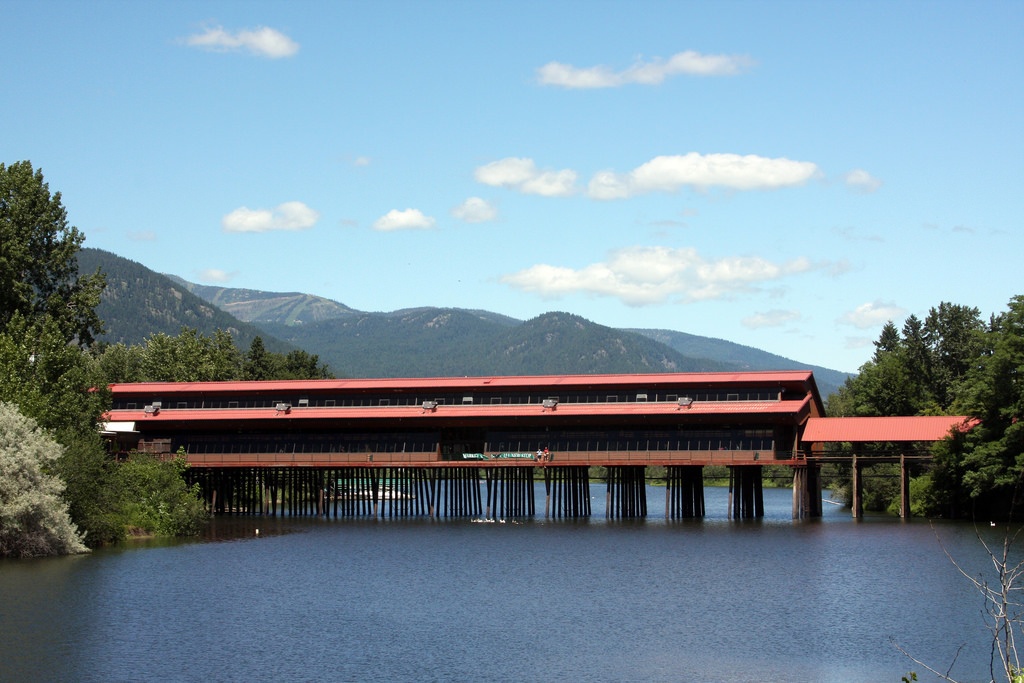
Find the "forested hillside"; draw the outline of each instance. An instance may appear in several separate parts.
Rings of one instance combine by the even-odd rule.
[[[677,331],[658,329],[633,329],[632,331],[665,344],[685,356],[693,358],[706,358],[719,362],[731,369],[756,370],[771,370],[812,369],[821,394],[826,397],[846,381],[851,374],[819,366],[806,364],[752,347],[738,344],[726,340],[695,335]]]
[[[172,275],[160,275],[136,263],[99,250],[83,250],[79,261],[83,273],[101,267],[108,277],[108,287],[98,311],[107,324],[104,340],[136,343],[152,333],[177,334],[184,325],[209,336],[218,328],[231,331],[239,348],[246,348],[257,334],[262,335],[268,350],[282,353],[297,347],[317,356],[338,376],[372,377],[512,374],[569,374],[813,369],[821,394],[825,397],[844,382],[848,374],[806,364],[722,340],[667,330],[623,330],[606,327],[569,313],[552,312],[525,322],[491,311],[427,307],[378,313],[357,311],[341,303],[310,294],[273,292],[195,285]]]
[[[549,313],[521,324],[473,311],[429,308],[400,311],[388,314],[368,314],[296,326],[266,324],[262,327],[298,346],[314,349],[338,373],[356,376],[408,376],[556,374],[563,373],[611,373],[720,370],[735,369],[713,361],[689,358],[641,335],[605,327],[567,313]]]
[[[106,285],[96,312],[104,324],[105,332],[96,338],[111,343],[138,344],[153,334],[161,333],[174,336],[180,333],[183,327],[192,328],[210,337],[219,329],[230,333],[239,347],[247,348],[256,336],[262,336],[266,348],[276,353],[285,353],[295,348],[250,324],[242,321],[195,295],[178,283],[135,262],[105,251],[85,248],[78,253],[78,265],[80,273],[94,273],[99,267],[106,278]]]
[[[191,283],[175,275],[167,276],[194,294],[243,321],[256,323],[281,322],[291,325],[313,323],[360,313],[342,304],[319,296],[294,292],[280,293],[255,290],[209,286]]]

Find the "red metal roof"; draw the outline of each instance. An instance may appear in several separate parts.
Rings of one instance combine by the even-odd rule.
[[[142,410],[113,410],[106,419],[122,421],[135,421],[141,430],[148,423],[198,422],[205,421],[334,420],[421,419],[427,421],[433,419],[460,418],[530,417],[547,415],[552,417],[619,416],[691,416],[695,418],[705,415],[803,415],[809,408],[811,399],[809,395],[798,401],[697,401],[687,407],[670,402],[604,403],[560,403],[553,409],[544,408],[541,404],[504,404],[440,405],[434,410],[426,410],[421,406],[327,407],[294,407],[286,412],[268,408],[188,409],[162,409],[156,415],[146,413]]]
[[[786,371],[627,374],[524,376],[343,379],[321,380],[296,380],[208,382],[159,382],[111,384],[113,394],[140,393],[182,394],[200,392],[253,392],[366,390],[431,388],[436,389],[509,388],[536,387],[582,387],[622,385],[631,386],[660,384],[683,385],[802,384],[813,383],[813,373],[808,370]]]
[[[812,443],[839,442],[896,442],[939,441],[945,438],[953,428],[967,428],[971,423],[969,418],[961,416],[916,416],[910,417],[812,417],[808,419],[801,441]]]

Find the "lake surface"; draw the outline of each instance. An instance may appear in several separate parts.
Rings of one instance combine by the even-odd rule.
[[[990,636],[983,619],[983,601],[943,553],[943,546],[972,574],[990,567],[973,525],[876,518],[853,522],[848,509],[828,504],[822,520],[792,521],[790,490],[765,489],[766,519],[731,522],[724,489],[707,488],[707,518],[683,522],[664,520],[664,489],[649,487],[649,517],[642,521],[607,521],[604,516],[604,485],[592,486],[594,514],[588,521],[350,520],[251,517],[215,519],[205,540],[168,544],[141,544],[70,558],[0,562],[0,681],[731,681],[895,682],[913,669],[924,682],[933,678],[895,649],[892,639],[926,662],[963,680],[988,681]],[[980,528],[985,538],[1001,545],[1002,528]]]

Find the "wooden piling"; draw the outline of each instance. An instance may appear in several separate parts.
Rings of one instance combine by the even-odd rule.
[[[900,456],[900,517],[903,519],[909,519],[911,515],[910,502],[910,478],[905,454],[901,453]]]

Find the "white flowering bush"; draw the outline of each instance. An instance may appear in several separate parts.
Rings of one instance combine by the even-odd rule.
[[[67,503],[63,500],[64,482],[52,472],[64,449],[47,433],[40,429],[34,421],[22,415],[14,405],[0,402],[0,557],[36,557],[87,552],[81,536],[69,517]]]

